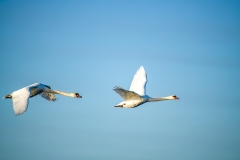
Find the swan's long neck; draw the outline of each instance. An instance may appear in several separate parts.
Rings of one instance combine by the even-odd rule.
[[[149,98],[148,101],[149,102],[161,101],[168,100],[174,100],[170,97],[172,96],[167,96],[167,97],[153,98]]]
[[[49,90],[43,90],[46,92],[57,94],[64,95],[65,96],[74,97],[72,93],[62,92],[62,91],[47,89]]]

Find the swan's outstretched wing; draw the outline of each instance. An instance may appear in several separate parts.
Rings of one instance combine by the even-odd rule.
[[[115,87],[113,90],[117,93],[125,100],[132,100],[139,99],[142,97],[136,93],[135,92],[126,90],[120,87]]]
[[[19,115],[23,113],[27,110],[28,104],[28,102],[30,94],[29,88],[25,88],[21,89],[12,93],[13,109],[16,115]]]
[[[57,99],[53,93],[42,92],[40,93],[41,97],[42,97],[49,101],[56,101]]]
[[[46,90],[51,89],[50,86],[45,85],[40,83],[36,83],[34,84],[33,84],[27,87],[31,88],[30,89],[30,97],[33,97],[39,94],[42,97],[49,101],[53,101],[57,100],[57,99],[53,93],[43,91]]]
[[[147,95],[146,94],[146,87],[147,79],[147,75],[142,65],[137,71],[136,74],[135,74],[133,79],[129,90],[132,91],[133,91],[141,96]]]

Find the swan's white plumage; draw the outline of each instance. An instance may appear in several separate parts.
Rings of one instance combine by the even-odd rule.
[[[45,85],[40,83],[34,83],[34,84],[27,86],[14,92],[10,94],[5,96],[4,98],[11,98],[13,102],[13,109],[16,115],[19,115],[23,113],[27,110],[29,98],[33,97],[39,94],[44,98],[49,101],[55,101],[56,99],[55,95],[53,94],[60,94],[66,96],[68,96],[74,98],[83,98],[77,93],[69,93],[56,90],[51,90],[50,86]]]
[[[39,94],[44,98],[47,100],[51,101],[55,101],[56,99],[55,95],[52,93],[47,93],[42,90],[46,90],[50,89],[50,87],[40,83],[34,83],[34,84],[27,86],[19,90],[15,91],[10,95],[12,95],[13,107],[14,113],[17,115],[19,115],[23,113],[27,110],[28,106],[28,102],[30,97],[34,97],[35,95]]]
[[[141,96],[147,95],[146,94],[146,87],[147,79],[147,75],[144,68],[143,67],[142,65],[137,71],[136,74],[135,74],[133,79],[129,90],[132,91],[133,91]]]
[[[146,94],[146,87],[147,79],[147,75],[142,65],[137,71],[132,81],[129,91],[124,89],[120,87],[115,87],[113,90],[119,94],[124,100],[124,101],[116,105],[115,106],[115,107],[132,108],[136,107],[147,102],[151,102],[167,100],[175,100],[179,99],[177,96],[173,95],[165,97],[156,98],[152,98]]]
[[[13,109],[15,114],[18,115],[22,114],[23,113],[27,110],[28,104],[28,102],[30,94],[29,88],[23,88],[19,90],[12,93]]]

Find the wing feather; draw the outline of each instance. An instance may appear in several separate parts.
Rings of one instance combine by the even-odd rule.
[[[146,94],[146,87],[147,79],[147,75],[142,65],[137,71],[136,74],[135,74],[133,79],[129,90],[132,91],[133,91],[141,96],[147,95]]]
[[[142,97],[136,93],[135,92],[126,90],[120,87],[115,87],[113,90],[117,93],[125,100],[130,100],[139,99]]]
[[[30,94],[30,92],[28,88],[24,88],[22,89],[21,89],[12,93],[13,109],[15,114],[18,115],[22,114],[27,110],[28,106],[28,102]]]

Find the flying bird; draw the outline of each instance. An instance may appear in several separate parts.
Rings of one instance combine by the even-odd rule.
[[[157,98],[153,98],[147,95],[146,92],[147,75],[142,65],[137,71],[133,79],[129,90],[126,90],[118,86],[116,86],[113,90],[121,96],[124,100],[124,101],[114,106],[114,107],[133,108],[134,108],[142,104],[147,102],[151,102],[167,100],[178,100],[179,98],[175,95],[173,95],[165,97]]]
[[[68,93],[56,90],[52,90],[49,86],[39,83],[35,83],[30,85],[16,91],[15,91],[12,93],[3,97],[3,99],[12,99],[13,103],[13,109],[15,114],[18,115],[22,114],[27,110],[29,98],[31,98],[39,94],[40,95],[44,98],[49,101],[55,101],[57,100],[54,94],[60,94],[66,96],[68,96],[74,98],[82,98],[82,96],[77,93]]]

